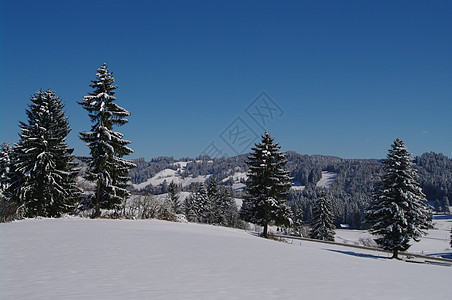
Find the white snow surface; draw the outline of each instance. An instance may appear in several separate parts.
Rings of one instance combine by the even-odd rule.
[[[293,183],[295,184],[290,188],[293,190],[297,190],[301,191],[305,190],[305,186],[301,185],[301,183],[297,181]]]
[[[222,180],[222,182],[226,182],[227,181],[232,177],[233,181],[236,182],[240,182],[240,180],[242,180],[246,181],[248,177],[246,172],[235,172],[233,175],[229,176]]]
[[[233,190],[240,190],[244,188],[245,188],[246,184],[245,184],[240,181],[246,181],[248,177],[246,172],[235,172],[234,174],[223,179],[222,182],[225,182],[229,181],[232,177],[233,182],[232,187]]]
[[[178,173],[178,171],[170,169],[164,169],[156,174],[151,178],[144,182],[137,184],[133,184],[133,187],[138,190],[144,189],[147,185],[152,184],[152,186],[157,186],[161,184],[165,181],[169,184],[173,181],[177,184],[181,184],[184,187],[196,182],[201,182],[201,183],[205,182],[210,175],[199,176],[195,177],[190,176],[186,178],[182,179],[182,178]]]
[[[334,172],[322,171],[322,176],[320,180],[316,183],[316,187],[318,187],[329,188],[335,179],[337,175],[338,174]]]
[[[176,166],[181,170],[185,170],[189,162],[187,161],[179,161],[181,162],[176,162],[172,164]]]
[[[76,218],[60,219],[32,219],[10,223],[0,224],[0,299],[7,299],[448,299],[452,291],[452,267],[410,263],[378,257],[369,251],[297,240],[292,244],[263,239],[241,230],[199,224],[175,223],[153,220],[96,220]]]

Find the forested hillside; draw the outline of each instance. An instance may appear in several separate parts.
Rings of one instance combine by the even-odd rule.
[[[368,205],[374,185],[379,176],[381,168],[381,161],[373,159],[344,159],[336,157],[319,155],[302,155],[295,152],[287,152],[288,163],[286,167],[298,188],[291,191],[288,201],[292,207],[301,206],[303,213],[303,221],[307,223],[311,221],[313,205],[326,187],[318,187],[317,184],[322,177],[322,172],[328,171],[336,175],[328,189],[328,196],[332,200],[335,216],[335,225],[348,224],[352,228],[363,228],[363,213]],[[185,158],[180,160],[176,160],[170,157],[160,157],[147,162],[143,159],[134,160],[138,167],[130,171],[130,175],[134,184],[143,182],[165,169],[177,170],[180,177],[214,176],[216,180],[224,185],[231,185],[244,182],[244,178],[236,175],[247,173],[247,154],[233,157],[214,159],[203,157],[192,159]],[[438,211],[445,211],[452,196],[452,160],[444,155],[435,153],[425,153],[419,157],[415,157],[414,160],[420,176],[419,180],[428,201]],[[158,194],[163,188],[156,186],[147,188]],[[236,199],[242,197],[240,188],[234,190]],[[184,190],[190,191],[195,187],[187,185]],[[181,161],[185,167],[179,169]]]

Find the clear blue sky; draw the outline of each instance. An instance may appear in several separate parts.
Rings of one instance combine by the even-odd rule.
[[[392,141],[398,137],[403,139],[411,152],[417,155],[430,151],[439,152],[452,158],[452,1],[138,1],[134,0],[46,1],[2,1],[0,9],[1,42],[0,89],[0,141],[18,142],[19,121],[26,121],[25,109],[30,102],[29,97],[38,90],[51,88],[64,101],[72,130],[67,142],[77,155],[87,155],[88,149],[78,138],[78,132],[91,129],[87,114],[77,102],[90,91],[90,80],[94,80],[96,69],[105,61],[114,74],[117,85],[117,103],[131,112],[130,123],[116,130],[125,134],[135,152],[130,158],[166,156],[196,157],[213,144],[230,156],[240,151],[255,134],[265,133],[258,123],[263,118],[246,112],[259,107],[268,117],[264,127],[280,142],[283,150],[293,150],[303,154],[324,154],[350,158],[384,158]],[[264,91],[271,97],[270,110],[262,105],[262,99],[252,102]],[[233,130],[247,131],[248,135],[239,139]]]

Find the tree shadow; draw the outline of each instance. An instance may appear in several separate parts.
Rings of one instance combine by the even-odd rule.
[[[452,215],[436,215],[434,216],[433,217],[434,222],[436,220],[448,220],[452,221]]]
[[[424,254],[425,256],[430,257],[438,257],[438,256],[442,258],[451,259],[452,259],[452,252],[444,252],[442,253],[438,253]]]
[[[390,257],[379,256],[377,255],[367,254],[350,251],[345,251],[329,249],[325,249],[328,251],[344,254],[353,256],[360,257],[376,259],[390,259]]]

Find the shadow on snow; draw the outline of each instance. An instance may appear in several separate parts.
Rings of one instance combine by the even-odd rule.
[[[360,257],[376,259],[391,259],[388,257],[381,256],[370,254],[366,254],[357,252],[349,251],[336,250],[330,249],[325,249],[328,251],[344,254],[353,256]]]

